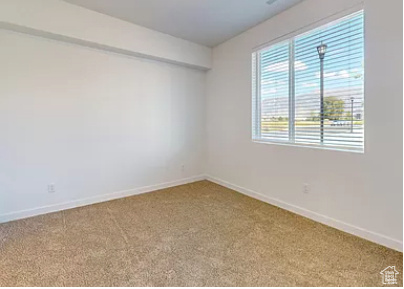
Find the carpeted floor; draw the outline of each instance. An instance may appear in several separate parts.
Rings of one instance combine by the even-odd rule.
[[[312,221],[206,181],[195,183],[137,196],[8,223],[0,224],[0,286],[7,286],[382,286],[380,270],[388,266],[395,266],[400,273],[398,285],[402,286],[403,254],[394,251]]]

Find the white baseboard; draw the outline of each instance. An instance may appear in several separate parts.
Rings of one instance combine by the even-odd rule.
[[[110,193],[83,199],[76,200],[68,202],[30,209],[26,210],[9,213],[0,215],[0,223],[3,223],[20,219],[22,219],[40,215],[59,211],[93,204],[141,194],[176,186],[203,180],[205,179],[205,175],[200,175],[178,180],[155,185],[148,186],[132,189]]]
[[[318,222],[373,242],[399,251],[403,253],[403,242],[383,235],[360,228],[326,216],[288,203],[230,183],[211,176],[200,175],[165,183],[111,193],[73,201],[20,211],[0,215],[0,223],[27,218],[35,216],[59,211],[89,205],[112,200],[141,194],[171,187],[199,181],[206,179],[213,182],[251,197],[273,205],[303,216]]]
[[[262,201],[284,209],[326,225],[365,239],[378,244],[403,252],[403,242],[380,234],[363,229],[326,216],[285,202],[239,186],[230,183],[208,175],[205,179],[236,191],[243,194]]]

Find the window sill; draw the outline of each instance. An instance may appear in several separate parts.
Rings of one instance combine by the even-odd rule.
[[[292,142],[280,141],[268,139],[253,139],[251,140],[255,143],[271,145],[276,145],[287,146],[304,148],[308,148],[324,150],[332,151],[345,152],[359,154],[364,154],[364,148],[351,148],[338,146],[322,145],[312,144],[296,143]]]

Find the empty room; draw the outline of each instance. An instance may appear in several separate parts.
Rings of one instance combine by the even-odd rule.
[[[356,287],[403,286],[403,0],[29,0],[0,0],[0,287]]]

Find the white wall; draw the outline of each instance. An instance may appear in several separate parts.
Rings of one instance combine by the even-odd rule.
[[[34,209],[87,199],[94,201],[103,194],[173,182],[202,174],[205,91],[206,76],[204,72],[165,63],[128,57],[46,39],[0,30],[0,222],[17,217],[48,211]],[[51,183],[56,184],[56,193],[49,194],[46,187]]]
[[[61,39],[65,41],[90,46],[102,47],[103,49],[165,61],[181,64],[206,70],[211,68],[211,49],[207,47],[152,30],[80,7],[60,0],[0,0],[0,28],[9,29],[56,39]]]
[[[207,124],[208,138],[208,151],[207,172],[212,177],[234,187],[279,205],[331,225],[394,248],[402,250],[403,223],[402,150],[402,18],[402,1],[394,0],[385,1],[369,0],[364,1],[366,38],[365,85],[365,114],[366,118],[365,139],[365,154],[330,151],[317,149],[253,143],[251,139],[251,53],[255,47],[327,17],[336,17],[335,14],[351,7],[360,1],[306,0],[281,14],[215,48],[213,52],[213,68],[208,74]],[[307,195],[302,193],[303,183],[309,183],[312,191]]]

